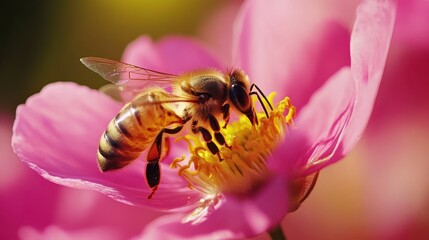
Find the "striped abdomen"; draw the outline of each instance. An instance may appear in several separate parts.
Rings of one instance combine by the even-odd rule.
[[[161,91],[155,91],[153,92],[145,93],[138,96],[134,100],[123,107],[116,116],[109,124],[106,130],[101,137],[97,156],[100,169],[104,171],[121,168],[127,165],[132,161],[139,157],[142,152],[150,145],[162,129],[169,125],[182,122],[182,118],[177,115],[168,105],[155,102],[161,100],[165,96],[165,92]]]

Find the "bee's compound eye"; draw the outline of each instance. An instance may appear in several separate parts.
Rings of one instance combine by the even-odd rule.
[[[244,113],[248,111],[250,107],[250,100],[249,96],[247,92],[243,86],[239,84],[234,84],[231,86],[230,93],[230,98],[232,102],[238,110]]]

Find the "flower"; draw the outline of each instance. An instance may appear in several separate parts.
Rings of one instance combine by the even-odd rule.
[[[47,181],[19,162],[10,145],[10,139],[12,135],[13,118],[4,113],[0,113],[0,148],[3,166],[0,171],[2,177],[0,181],[0,210],[4,217],[0,218],[0,223],[3,227],[0,235],[1,239],[101,239],[121,239],[133,237],[141,231],[141,224],[147,223],[161,214],[145,209],[136,209],[112,200],[94,191],[86,191],[63,187]],[[132,219],[136,221],[120,226],[123,219]]]
[[[19,157],[32,168],[48,180],[67,186],[97,190],[120,202],[174,212],[153,222],[145,228],[142,237],[173,238],[236,238],[257,235],[270,229],[281,221],[289,210],[296,209],[312,187],[316,175],[322,168],[339,160],[351,150],[362,133],[369,118],[383,70],[394,21],[395,7],[391,1],[367,0],[360,5],[351,38],[345,28],[323,16],[308,19],[300,13],[308,9],[306,3],[275,1],[269,4],[262,1],[249,1],[244,3],[237,18],[233,38],[232,63],[220,63],[200,44],[188,38],[168,37],[154,44],[148,37],[141,37],[129,45],[124,54],[123,62],[171,73],[179,74],[193,69],[212,67],[224,70],[228,64],[242,68],[263,91],[276,91],[281,98],[290,97],[292,105],[286,99],[271,112],[269,120],[281,124],[266,123],[281,133],[266,145],[269,154],[262,152],[255,155],[263,157],[264,165],[268,170],[245,184],[250,189],[239,192],[237,186],[230,189],[216,181],[212,185],[217,190],[199,191],[187,170],[198,169],[199,159],[188,169],[179,161],[182,155],[186,159],[198,159],[198,138],[194,138],[190,148],[194,155],[190,156],[189,147],[182,143],[172,144],[169,153],[162,161],[162,176],[160,186],[153,199],[146,199],[150,192],[144,182],[144,159],[139,159],[120,171],[99,173],[95,158],[99,139],[109,122],[122,106],[99,92],[71,83],[57,83],[49,85],[18,108],[14,129],[13,146]],[[255,133],[260,134],[264,129],[231,122],[225,133],[235,137],[227,143],[239,147],[246,143],[243,139]],[[286,110],[284,125],[276,113]],[[291,127],[287,127],[294,112],[296,105],[296,116]],[[296,193],[289,192],[292,179]],[[239,152],[237,161],[241,161],[244,152]],[[229,155],[227,148],[223,148],[221,154]],[[259,138],[248,138],[251,144]],[[203,143],[199,149],[208,150]],[[177,168],[184,174],[178,176]],[[170,168],[171,162],[177,169]]]

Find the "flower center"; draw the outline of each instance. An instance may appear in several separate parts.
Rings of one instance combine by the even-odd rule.
[[[253,127],[246,116],[242,116],[236,121],[229,124],[226,128],[221,130],[227,142],[227,146],[220,146],[220,154],[223,160],[221,162],[217,155],[213,155],[207,147],[205,142],[201,140],[199,136],[194,134],[189,134],[181,138],[187,142],[190,154],[188,158],[184,156],[174,159],[171,164],[171,168],[178,169],[178,174],[189,182],[189,188],[198,190],[206,194],[213,195],[220,193],[228,193],[241,194],[249,192],[262,183],[269,173],[266,164],[266,158],[272,151],[284,135],[287,127],[292,124],[292,119],[296,112],[295,107],[291,105],[290,99],[286,96],[269,114],[268,119],[263,112],[258,113],[259,125]],[[271,104],[275,93],[271,93],[269,97]]]

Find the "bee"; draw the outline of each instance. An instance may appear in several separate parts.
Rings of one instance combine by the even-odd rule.
[[[258,121],[251,97],[251,95],[256,95],[268,118],[268,113],[262,101],[261,95],[272,111],[272,107],[263,92],[254,84],[250,84],[249,78],[242,70],[236,69],[226,72],[208,68],[193,71],[179,75],[165,73],[108,59],[95,57],[80,58],[82,63],[87,67],[112,83],[103,88],[103,91],[122,100],[126,104],[110,122],[101,137],[97,157],[99,166],[102,172],[122,168],[138,158],[147,149],[146,162],[146,181],[151,190],[149,197],[150,200],[156,191],[160,182],[161,173],[159,163],[168,148],[166,141],[166,135],[174,135],[180,132],[189,121],[192,133],[201,135],[211,153],[218,156],[220,161],[222,161],[218,145],[223,146],[228,146],[221,132],[219,120],[225,120],[224,129],[227,125],[230,118],[230,111],[234,110],[248,118],[252,125],[257,125]]]

